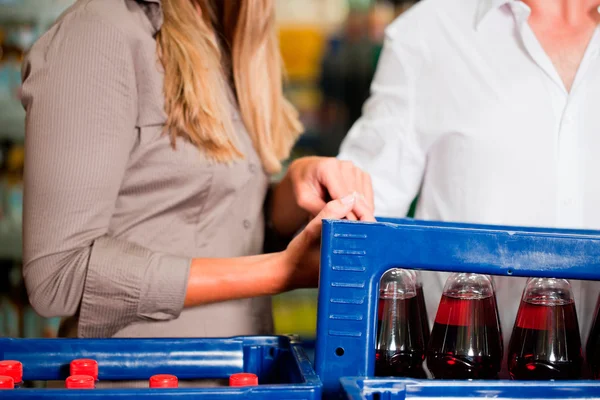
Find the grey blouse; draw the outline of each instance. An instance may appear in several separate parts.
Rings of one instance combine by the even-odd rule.
[[[31,302],[41,315],[68,317],[67,334],[83,337],[160,337],[223,336],[270,333],[272,327],[269,300],[260,298],[226,302],[182,310],[191,257],[234,257],[260,254],[264,233],[263,204],[269,182],[236,110],[232,106],[232,117],[238,133],[239,145],[247,157],[230,165],[211,163],[193,144],[179,138],[175,151],[162,131],[165,120],[162,75],[156,52],[155,34],[162,24],[161,0],[78,0],[33,47],[23,66],[23,103],[27,111],[24,218],[24,276]]]

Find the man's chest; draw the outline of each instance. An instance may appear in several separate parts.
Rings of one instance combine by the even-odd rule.
[[[558,28],[545,25],[531,21],[530,26],[545,53],[551,61],[562,81],[567,91],[571,91],[577,74],[582,64],[587,49],[594,34],[596,27],[594,24],[575,28]]]
[[[471,168],[481,170],[481,165],[496,164],[499,169],[514,168],[517,173],[520,168],[537,165],[546,170],[556,170],[558,163],[573,164],[575,158],[585,170],[591,165],[600,166],[592,155],[600,151],[600,59],[596,52],[588,52],[583,73],[578,77],[575,90],[567,93],[554,76],[536,62],[524,48],[508,38],[489,46],[487,41],[473,42],[457,52],[456,46],[442,53],[444,67],[424,70],[416,91],[415,119],[417,134],[422,146],[428,153],[442,151],[451,161],[461,156]],[[564,63],[559,64],[563,72],[574,72],[568,57]]]

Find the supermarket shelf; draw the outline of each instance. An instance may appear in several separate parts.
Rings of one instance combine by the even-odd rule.
[[[20,260],[22,257],[22,234],[21,229],[12,225],[10,220],[5,219],[0,221],[0,259]]]
[[[0,23],[26,22],[37,23],[44,25],[51,23],[73,2],[69,0],[39,1],[41,0],[21,0],[15,1],[0,0]]]
[[[18,101],[12,100],[0,100],[0,139],[7,139],[13,141],[22,142],[24,139],[25,117],[25,112],[21,104]]]

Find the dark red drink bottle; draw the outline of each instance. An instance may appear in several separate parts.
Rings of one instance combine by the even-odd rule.
[[[516,319],[509,345],[508,367],[511,378],[518,380],[550,380],[581,379],[583,361],[578,322],[571,287],[568,281],[564,279],[542,278],[530,278],[527,282]]]
[[[422,330],[424,337],[425,348],[429,342],[430,336],[430,329],[427,311],[424,297],[423,284],[421,274],[419,271],[414,271],[415,275],[416,283],[416,294],[419,311],[418,312],[421,317],[422,326]]]
[[[65,382],[65,387],[68,389],[95,389],[95,380],[93,376],[85,375],[70,375]]]
[[[70,375],[79,375],[92,376],[96,382],[98,379],[98,372],[99,370],[97,361],[93,359],[76,359],[70,362]]]
[[[20,388],[23,384],[23,366],[21,362],[14,360],[2,360],[0,363],[0,375],[9,377],[13,378],[14,384],[14,388]]]
[[[178,388],[178,379],[176,376],[168,374],[158,374],[150,377],[149,382],[149,388]]]
[[[586,357],[589,368],[592,375],[594,379],[600,379],[600,320],[599,316],[600,300],[600,296],[597,302],[594,320],[593,324],[591,328],[586,346]]]
[[[452,273],[446,282],[432,331],[427,352],[427,367],[435,379],[496,379],[501,366],[502,358],[502,337],[491,277],[484,275],[468,273]]]
[[[238,373],[231,375],[229,379],[229,383],[230,387],[240,387],[255,386],[259,385],[258,376],[252,373]]]
[[[422,329],[423,325],[422,319],[427,317],[421,314],[417,297],[415,275],[406,270],[396,268],[388,271],[382,276],[380,283],[378,338],[377,340],[375,374],[379,376],[389,376],[419,378],[427,378],[422,365],[425,355],[425,335]]]

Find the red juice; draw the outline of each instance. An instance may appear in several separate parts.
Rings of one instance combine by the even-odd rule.
[[[548,305],[522,301],[517,316],[516,322],[510,342],[508,364],[511,378],[518,380],[570,380],[582,378],[582,372],[583,360],[577,316],[574,302],[570,300],[561,304]]]
[[[378,339],[377,343],[375,372],[375,376],[389,376],[419,378],[426,378],[422,365],[425,355],[425,335],[422,329],[422,320],[423,316],[420,311],[417,296],[407,298],[379,298],[379,304]]]
[[[432,331],[427,353],[427,366],[435,379],[496,379],[501,366],[502,358],[502,340],[496,305],[493,293],[487,296],[483,296],[475,294],[467,294],[456,297],[443,294]]]
[[[418,313],[421,316],[422,330],[424,338],[424,343],[426,347],[429,342],[430,336],[430,329],[424,295],[422,283],[419,282],[416,287],[416,293],[417,305],[419,309]]]
[[[597,302],[594,321],[589,334],[588,340],[586,346],[586,357],[589,368],[593,378],[597,380],[600,379],[600,320],[598,317],[598,313],[600,305],[600,296]]]

